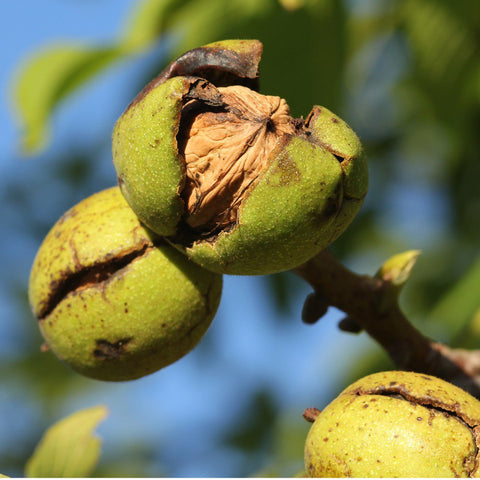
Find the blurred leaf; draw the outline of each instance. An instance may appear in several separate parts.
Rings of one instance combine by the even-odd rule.
[[[178,38],[175,51],[175,56],[179,55],[188,50],[210,42],[230,38],[256,38],[246,33],[236,34],[232,32],[234,28],[269,12],[274,6],[279,9],[279,5],[269,0],[197,0],[184,3],[184,7],[171,14],[170,29]]]
[[[273,426],[273,445],[272,452],[268,455],[270,462],[267,466],[259,470],[252,475],[257,478],[266,477],[276,477],[287,478],[301,472],[304,465],[304,448],[305,440],[311,425],[303,419],[299,411],[294,413],[284,413],[278,416]]]
[[[245,411],[245,415],[241,415],[241,424],[236,426],[228,436],[225,441],[232,446],[249,452],[258,451],[265,447],[265,443],[269,438],[276,416],[276,409],[270,392],[266,391],[260,391],[255,394]]]
[[[56,423],[45,433],[26,466],[26,477],[86,477],[90,476],[98,461],[101,444],[101,440],[91,434],[97,426],[107,415],[107,409],[102,405],[77,412]]]
[[[185,44],[192,48],[214,39],[245,14],[256,10],[265,0],[250,1],[198,0],[187,2],[176,0],[147,0],[139,4],[128,25],[124,34],[117,43],[109,47],[52,46],[37,54],[26,62],[21,68],[15,88],[16,105],[23,130],[22,146],[25,153],[31,154],[36,152],[46,145],[49,135],[48,126],[51,115],[58,102],[91,79],[105,68],[126,55],[139,52],[149,47],[166,29],[170,29],[182,39],[178,48],[183,54]],[[252,10],[252,4],[257,6]]]
[[[49,135],[49,123],[53,110],[62,99],[86,83],[115,61],[150,46],[162,32],[162,27],[173,7],[182,2],[178,0],[148,1],[140,3],[121,41],[108,47],[84,47],[76,45],[49,46],[29,59],[21,66],[14,90],[14,96],[23,131],[22,146],[25,153],[30,154],[35,153],[47,144]]]
[[[460,280],[436,305],[430,313],[429,317],[430,321],[441,325],[446,328],[453,338],[460,334],[464,328],[468,327],[468,323],[472,320],[476,311],[480,308],[480,257],[472,266]]]
[[[296,412],[293,414],[283,414],[276,420],[274,431],[274,460],[280,471],[281,476],[286,477],[291,477],[302,468],[304,460],[304,446],[307,435],[311,425],[304,420],[300,412]]]
[[[394,29],[398,27],[398,9],[393,2],[387,6],[386,10],[370,12],[370,15],[354,16],[350,16],[347,24],[348,32],[349,48],[350,54],[354,54],[364,47],[368,43],[379,38],[381,36],[391,33]]]
[[[470,320],[468,324],[455,343],[460,345],[464,348],[471,349],[480,349],[480,307],[473,315],[472,319]]]
[[[177,8],[186,2],[179,0],[146,0],[138,4],[129,19],[123,35],[120,41],[126,51],[130,51],[141,50],[147,48],[158,39],[161,34],[164,33],[168,25],[171,15]]]
[[[68,46],[63,45],[49,48],[28,61],[21,67],[15,87],[14,95],[17,103],[17,108],[23,129],[23,137],[22,142],[24,151],[31,154],[45,145],[48,139],[49,131],[48,125],[53,109],[64,97],[83,84],[119,56],[119,50],[115,48],[84,48],[72,45]]]
[[[278,0],[284,9],[291,11],[296,10],[304,6],[305,4],[305,0]]]
[[[456,14],[455,9],[450,2],[446,2],[435,0],[408,0],[403,3],[403,11],[406,27],[418,64],[424,73],[437,81],[447,82],[451,84],[459,80],[462,72],[475,57],[475,39],[466,22],[462,21],[461,17]]]

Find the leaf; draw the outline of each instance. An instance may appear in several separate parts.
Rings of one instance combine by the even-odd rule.
[[[436,82],[440,81],[452,84],[459,81],[463,72],[475,58],[476,50],[474,33],[470,30],[467,22],[461,19],[450,2],[440,2],[436,0],[408,0],[402,4],[406,30],[415,53],[417,62],[424,73]]]
[[[26,61],[20,69],[15,83],[14,96],[23,131],[22,148],[26,154],[35,153],[47,144],[49,136],[49,123],[53,110],[62,99],[86,83],[115,61],[133,53],[137,53],[149,47],[161,34],[170,14],[176,6],[183,3],[178,0],[148,0],[140,4],[120,41],[108,47],[85,47],[74,45],[50,46]]]
[[[473,324],[471,328],[475,328],[475,313],[480,307],[480,257],[472,266],[461,279],[435,306],[429,314],[431,321],[446,327],[448,332],[453,336],[458,335],[465,328],[469,330],[468,326],[472,320]],[[472,340],[469,336],[472,332],[468,333],[464,332],[461,337],[470,344]],[[480,335],[476,332],[476,339]]]
[[[107,409],[103,406],[97,406],[92,408],[81,410],[61,420],[48,429],[37,446],[32,456],[26,464],[26,477],[89,477],[96,465],[100,454],[101,440],[93,435],[93,431],[97,426],[107,415]]]
[[[120,51],[115,47],[99,49],[93,48],[86,48],[73,45],[51,47],[29,60],[21,67],[14,90],[14,96],[23,130],[22,146],[26,153],[32,153],[38,150],[46,144],[49,133],[48,123],[53,110],[60,100],[91,78],[100,70],[119,57]]]
[[[148,0],[141,3],[132,14],[124,33],[120,41],[125,50],[133,51],[148,48],[167,29],[171,15],[183,2],[179,0]]]
[[[290,11],[294,11],[304,6],[305,2],[305,0],[279,0],[279,2],[284,9]]]
[[[347,34],[349,53],[352,56],[366,46],[370,42],[377,40],[381,37],[393,34],[398,25],[398,16],[397,9],[393,7],[382,9],[379,13],[378,11],[372,12],[368,15],[350,16],[347,23]]]

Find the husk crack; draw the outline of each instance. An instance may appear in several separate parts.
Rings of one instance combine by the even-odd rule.
[[[38,315],[38,320],[43,320],[48,317],[62,300],[68,295],[74,292],[78,292],[89,287],[99,286],[103,285],[117,275],[121,274],[124,269],[134,261],[147,253],[154,246],[148,243],[144,243],[134,249],[130,249],[123,252],[116,257],[103,260],[89,266],[80,266],[75,272],[65,272],[60,279],[52,283],[50,293]]]
[[[460,404],[456,402],[451,404],[442,401],[434,396],[429,395],[423,396],[412,394],[407,390],[403,384],[395,384],[384,386],[380,386],[370,389],[365,389],[359,388],[349,393],[356,395],[378,395],[398,398],[413,403],[454,418],[465,426],[471,433],[475,450],[474,454],[464,458],[464,465],[468,465],[473,458],[473,466],[468,472],[469,477],[474,477],[480,464],[480,427],[475,419],[469,417],[461,411]]]

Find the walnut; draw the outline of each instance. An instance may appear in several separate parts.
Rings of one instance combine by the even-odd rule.
[[[268,274],[291,269],[305,262],[336,239],[346,228],[359,210],[368,188],[368,169],[359,139],[346,123],[325,107],[315,106],[306,117],[292,118],[286,101],[279,97],[259,94],[259,68],[262,46],[257,40],[225,40],[191,50],[176,59],[138,94],[117,122],[113,134],[113,158],[121,191],[141,222],[157,234],[165,237],[193,261],[214,272],[244,275]]]
[[[237,208],[248,188],[254,185],[261,172],[267,168],[270,155],[282,136],[293,134],[295,129],[288,105],[285,100],[279,97],[262,95],[246,87],[236,85],[228,87],[218,87],[225,108],[197,112],[188,119],[181,133],[183,137],[183,152],[186,168],[186,182],[183,193],[188,212],[187,221],[192,227],[208,227],[224,226],[236,220]],[[202,107],[200,100],[191,100],[185,107],[187,114]]]

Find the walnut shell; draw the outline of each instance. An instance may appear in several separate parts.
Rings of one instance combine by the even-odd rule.
[[[316,106],[305,120],[292,118],[287,102],[283,98],[258,94],[258,65],[262,49],[261,43],[254,40],[219,42],[188,52],[173,63],[139,94],[117,122],[113,136],[113,157],[121,190],[140,219],[157,233],[165,236],[193,260],[212,271],[235,274],[266,274],[294,268],[325,248],[343,232],[360,208],[368,186],[367,166],[358,137],[344,122],[326,108]]]
[[[29,289],[30,303],[48,347],[63,361],[80,373],[96,379],[114,381],[130,380],[149,374],[174,362],[189,352],[200,340],[208,328],[215,314],[221,296],[222,278],[192,262],[170,245],[142,226],[117,187],[100,192],[84,200],[64,214],[47,235],[38,252],[32,268]]]

